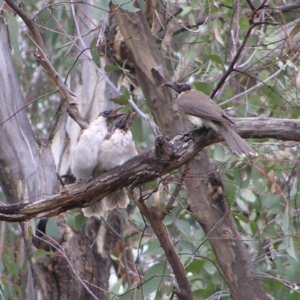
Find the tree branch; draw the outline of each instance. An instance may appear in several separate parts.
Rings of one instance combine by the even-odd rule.
[[[35,23],[20,7],[17,3],[12,0],[4,0],[21,18],[28,27],[32,34],[32,41],[36,46],[38,50],[38,54],[35,55],[37,61],[43,68],[51,79],[53,80],[59,91],[66,100],[69,105],[68,113],[70,117],[74,119],[82,129],[88,128],[88,122],[80,114],[76,105],[73,105],[77,102],[75,98],[76,96],[72,93],[54,67],[51,63],[47,56],[45,46],[42,37],[38,28]]]
[[[172,268],[178,284],[179,289],[173,289],[174,293],[178,296],[179,299],[188,300],[193,299],[189,285],[189,282],[186,275],[185,270],[179,258],[173,243],[166,227],[162,222],[164,215],[159,212],[155,207],[149,208],[144,202],[136,201],[136,203],[141,212],[147,219],[149,221],[154,232],[160,242],[160,244],[164,250],[166,257]]]
[[[10,205],[0,205],[0,220],[12,222],[16,222],[28,220],[40,214],[52,216],[77,207],[86,207],[100,200],[107,195],[117,190],[127,186],[133,187],[151,181],[171,172],[192,160],[198,152],[205,147],[222,140],[222,137],[212,130],[200,129],[198,130],[193,130],[184,135],[177,136],[170,142],[165,141],[163,149],[158,149],[153,147],[149,150],[135,157],[124,164],[107,172],[87,183],[82,183],[78,185],[74,184],[66,186],[60,193],[32,203],[21,203]],[[291,140],[300,142],[300,120],[272,119],[249,118],[242,119],[234,119],[236,131],[244,138],[250,137],[255,138],[271,138],[291,141]],[[166,142],[169,148],[166,151]],[[155,144],[161,146],[161,142]]]

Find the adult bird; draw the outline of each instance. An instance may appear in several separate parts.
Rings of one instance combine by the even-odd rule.
[[[175,102],[177,106],[179,113],[187,118],[192,123],[197,126],[211,128],[220,134],[228,144],[234,153],[240,155],[250,154],[255,155],[256,153],[234,130],[232,126],[234,123],[218,105],[208,96],[200,91],[193,90],[189,84],[185,83],[168,82],[160,86],[170,87],[179,94]]]
[[[112,131],[107,134],[102,144],[101,149],[99,152],[97,169],[101,172],[104,172],[109,170],[124,163],[131,158],[137,155],[138,153],[135,146],[130,128],[133,121],[136,113],[131,108],[127,113],[116,122]],[[123,188],[105,197],[104,201],[106,209],[111,210],[117,206],[121,208],[126,208],[129,202],[129,199],[125,188]]]
[[[88,128],[83,131],[81,135],[78,143],[75,148],[72,158],[71,163],[71,169],[73,174],[76,178],[78,183],[79,182],[84,180],[87,181],[96,176],[97,176],[103,173],[97,168],[98,165],[99,153],[101,150],[102,145],[108,132],[108,125],[123,115],[117,112],[123,107],[118,107],[117,109],[104,111],[102,112],[91,121]],[[95,216],[99,217],[103,215],[105,211],[104,202],[100,201],[88,207],[82,209],[84,215],[88,217]]]

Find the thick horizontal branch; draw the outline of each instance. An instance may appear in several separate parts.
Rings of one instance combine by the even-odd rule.
[[[279,140],[292,141],[300,141],[300,120],[296,120],[269,118],[237,118],[233,119],[236,124],[235,130],[244,138],[270,138]]]
[[[49,216],[58,214],[77,207],[83,207],[88,206],[100,200],[107,195],[121,188],[128,186],[134,187],[158,178],[173,171],[192,160],[198,152],[205,147],[221,140],[221,137],[212,130],[201,129],[199,130],[194,130],[184,135],[177,136],[170,143],[159,136],[156,141],[156,149],[153,148],[135,157],[124,164],[103,174],[89,182],[69,185],[63,188],[60,193],[32,203],[21,203],[10,205],[0,205],[0,220],[15,222],[28,220],[40,214]],[[300,141],[300,120],[249,118],[235,119],[235,130],[244,138],[271,138],[283,140],[287,140]]]

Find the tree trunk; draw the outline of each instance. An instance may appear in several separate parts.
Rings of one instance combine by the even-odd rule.
[[[185,180],[188,192],[188,201],[191,212],[195,215],[206,233],[216,254],[219,264],[232,295],[233,299],[265,299],[266,297],[249,255],[235,225],[225,197],[222,192],[222,185],[206,155],[200,154],[201,160],[195,159],[189,166],[189,175]],[[135,68],[138,82],[142,89],[157,123],[164,134],[172,137],[179,132],[184,132],[184,127],[180,125],[178,117],[173,111],[171,103],[172,97],[170,93],[158,86],[170,80],[164,62],[156,45],[142,11],[135,13],[130,13],[114,6],[113,11],[125,41],[135,61]],[[190,174],[194,174],[190,180]]]
[[[9,203],[24,201],[32,202],[45,196],[57,193],[59,188],[57,178],[56,167],[60,175],[68,174],[72,148],[78,140],[79,126],[66,115],[67,106],[63,104],[57,121],[57,125],[52,143],[52,154],[48,140],[36,140],[24,108],[25,105],[13,63],[3,14],[0,18],[0,56],[1,74],[0,89],[1,93],[0,120],[2,127],[0,131],[0,177],[1,185]],[[25,241],[25,250],[29,263],[27,279],[26,299],[37,299],[37,294],[42,294],[44,299],[109,299],[108,282],[110,274],[111,260],[110,256],[118,239],[117,234],[121,232],[124,221],[122,215],[116,210],[111,215],[107,223],[107,228],[101,221],[94,218],[88,219],[83,228],[78,231],[65,225],[66,221],[65,215],[61,215],[58,219],[59,234],[54,239],[37,236],[33,238],[34,244],[41,248],[48,250],[50,246],[54,254],[44,256],[36,262],[33,258],[33,254],[37,249],[31,242],[31,238],[28,233],[28,224],[22,224],[23,234]],[[80,108],[88,118],[102,110],[107,100],[103,98],[99,101],[98,95],[105,94],[106,84],[99,76],[92,62],[86,61],[82,64],[80,80],[78,75],[72,79],[72,87],[79,97]],[[45,226],[42,222],[37,225],[38,230]],[[6,122],[9,117],[20,110],[20,112]],[[84,5],[81,14],[88,6]],[[113,227],[114,231],[106,230]]]

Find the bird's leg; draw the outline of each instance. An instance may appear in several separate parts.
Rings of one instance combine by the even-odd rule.
[[[79,180],[76,180],[75,184],[76,182],[76,186],[77,185],[83,182],[83,180],[81,179],[77,179]]]
[[[88,177],[85,181],[86,183],[90,182],[93,178],[93,176]]]
[[[92,176],[88,177],[88,178],[84,180],[80,178],[81,179],[76,180],[76,185],[77,185],[83,182],[87,183],[91,181],[93,178],[93,176]]]

